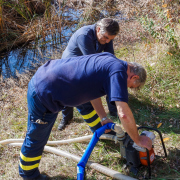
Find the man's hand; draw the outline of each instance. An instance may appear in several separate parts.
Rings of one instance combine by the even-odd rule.
[[[112,120],[107,118],[107,119],[102,122],[101,121],[102,126],[108,123],[113,123],[113,121]],[[109,129],[105,130],[105,133],[107,133],[111,131],[112,130]]]
[[[101,120],[102,118],[107,116],[102,104],[101,98],[97,98],[97,99],[91,101],[91,103],[98,115]],[[112,120],[107,118],[107,119],[102,122],[101,121],[102,126],[108,123],[113,123],[113,121]],[[109,130],[105,130],[105,133],[107,133],[111,131],[110,128]]]
[[[137,129],[134,117],[131,110],[126,102],[117,101],[115,102],[117,107],[119,118],[120,119],[123,126],[126,131],[131,138],[138,146],[147,148],[149,151],[152,147],[152,143],[151,139],[145,136],[140,136]]]
[[[149,150],[152,148],[152,141],[149,137],[145,136],[139,136],[139,143],[134,142],[138,145],[138,146],[146,148]]]
[[[102,118],[107,116],[102,104],[101,98],[97,98],[97,99],[91,101],[91,103],[98,115],[101,120]],[[101,122],[102,126],[108,123],[113,123],[113,121],[112,120],[107,118],[107,119]],[[105,130],[105,133],[107,133],[111,131],[110,128],[109,130]]]

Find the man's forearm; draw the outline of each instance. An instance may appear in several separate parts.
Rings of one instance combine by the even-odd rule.
[[[140,136],[137,129],[135,120],[131,110],[130,109],[127,103],[125,102],[115,101],[117,108],[119,117],[123,126],[128,134],[135,143],[139,146],[144,147],[150,150],[152,146],[152,142],[150,138],[145,136]]]
[[[91,101],[91,103],[96,112],[100,118],[101,119],[105,117],[106,117],[106,113],[102,104],[101,98],[97,98],[97,99]],[[113,123],[113,121],[111,119],[107,118],[107,119],[101,122],[102,126],[108,123]],[[111,131],[112,130],[106,130],[105,133],[107,133]]]
[[[97,99],[91,101],[91,103],[96,112],[100,118],[101,119],[104,117],[106,117],[106,113],[102,104],[101,98],[97,98]]]
[[[135,143],[139,143],[139,135],[137,129],[135,120],[131,111],[127,103],[125,102],[121,102],[117,101],[116,104],[119,118],[120,118],[122,124],[126,131]]]

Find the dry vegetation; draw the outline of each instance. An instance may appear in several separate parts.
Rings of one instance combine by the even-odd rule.
[[[0,0],[0,25],[1,29],[0,40],[0,51],[14,47],[21,44],[25,45],[28,41],[45,38],[50,32],[53,37],[61,33],[62,28],[68,23],[72,26],[72,21],[65,19],[69,17],[62,16],[64,12],[67,12],[67,5],[76,9],[81,9],[83,19],[78,23],[74,22],[79,27],[85,24],[90,24],[97,21],[101,17],[114,17],[116,11],[121,11],[126,18],[120,21],[121,32],[116,39],[114,43],[117,57],[127,61],[135,61],[140,63],[147,68],[148,76],[147,82],[143,90],[137,94],[131,93],[129,104],[133,111],[136,121],[139,126],[144,125],[153,127],[157,127],[159,123],[162,123],[160,130],[162,131],[168,153],[168,157],[157,160],[152,166],[152,175],[153,179],[180,179],[180,120],[179,116],[180,112],[180,96],[179,92],[180,86],[180,74],[179,49],[178,45],[179,41],[179,5],[178,1],[165,0],[161,1],[156,1],[150,0],[146,2],[142,0],[136,1],[123,0],[119,2],[114,0],[104,1],[56,1],[60,5],[60,16],[56,11],[55,6],[50,5],[51,1],[24,1]],[[18,79],[1,79],[0,82],[0,140],[15,138],[24,138],[26,131],[27,111],[26,92],[28,83],[33,74],[29,72],[25,74],[18,74]],[[44,153],[40,165],[40,171],[49,175],[53,179],[76,179],[76,163],[72,161],[62,157],[48,153]],[[125,162],[120,155],[119,151],[119,147],[112,142],[105,142],[99,141],[90,158],[91,160],[128,175],[135,177],[133,174],[123,171],[122,167]],[[18,174],[19,148],[15,147],[0,145],[0,179],[5,180],[17,180],[21,179]],[[62,131],[58,131],[57,127],[61,117],[60,113],[51,133],[50,140],[59,140],[73,138],[91,134],[90,130],[76,110],[74,111],[74,120]],[[77,143],[68,145],[58,146],[56,148],[81,156],[86,148],[88,143]],[[91,169],[87,168],[87,179],[96,179],[101,180],[108,179],[112,179]],[[157,155],[164,155],[158,138],[155,143]],[[147,168],[142,168],[137,178],[142,180],[147,172]],[[54,59],[59,58],[59,52],[55,52],[51,58]],[[103,106],[107,109],[105,101]],[[119,122],[117,118],[113,121]],[[43,53],[42,56],[47,56]]]

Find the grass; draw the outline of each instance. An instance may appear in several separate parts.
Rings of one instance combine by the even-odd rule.
[[[163,124],[158,128],[162,133],[167,151],[168,157],[164,158],[163,150],[157,133],[156,132],[155,150],[156,154],[162,157],[155,160],[151,167],[152,169],[152,179],[161,180],[170,179],[180,179],[180,91],[179,93],[180,85],[180,55],[179,50],[171,48],[165,43],[159,43],[155,41],[150,41],[143,37],[143,40],[140,40],[138,35],[133,34],[139,32],[142,36],[140,27],[137,22],[122,22],[121,27],[122,32],[114,41],[117,57],[123,60],[137,62],[143,65],[147,71],[147,81],[143,89],[137,93],[129,90],[129,105],[132,110],[138,126],[147,126],[156,128],[161,123]],[[15,138],[24,138],[26,133],[27,109],[27,102],[26,98],[27,86],[32,74],[28,73],[19,75],[18,79],[12,79],[0,80],[0,126],[0,140]],[[89,159],[101,164],[114,170],[138,179],[143,179],[148,176],[148,171],[146,167],[141,167],[138,175],[136,176],[130,172],[126,171],[123,166],[127,161],[121,157],[119,150],[119,145],[109,141],[99,141],[95,147]],[[44,152],[42,158],[40,165],[40,171],[49,175],[51,179],[66,180],[72,180],[76,179],[76,163],[63,157]],[[21,179],[18,174],[18,165],[20,148],[16,147],[0,145],[0,180],[17,180]],[[62,131],[58,131],[57,128],[61,118],[61,112],[59,115],[52,130],[49,140],[57,140],[68,139],[82,136],[92,134],[87,125],[79,114],[75,108],[74,113],[74,120]],[[50,22],[47,20],[48,14],[44,15],[43,19],[32,22],[28,32],[31,34],[33,39],[39,36],[43,39],[47,34],[39,34],[45,31],[44,27]],[[88,144],[88,142],[57,146],[56,148],[66,151],[79,156],[82,156]],[[88,180],[111,180],[112,178],[106,176],[90,168],[86,168],[86,176]],[[59,17],[53,16],[52,22],[56,22],[55,26],[59,27]],[[54,59],[59,58],[59,52],[53,54],[50,58]],[[115,123],[120,123],[118,118],[114,118],[107,114]],[[108,109],[103,96],[103,104],[108,114]],[[55,34],[56,27],[52,26],[53,29],[47,29]],[[86,19],[89,20],[91,16],[86,10]],[[93,7],[99,13],[100,9]],[[0,28],[2,25],[2,20],[0,19]],[[12,31],[12,36],[17,36]],[[103,3],[104,8],[106,4],[104,0]],[[1,7],[0,13],[3,13]],[[2,0],[0,2],[6,2]]]
[[[152,172],[152,179],[180,179],[180,121],[179,116],[180,112],[179,105],[180,100],[179,95],[179,82],[177,81],[179,76],[179,63],[177,60],[178,56],[170,56],[163,52],[167,52],[165,45],[156,43],[151,45],[151,49],[149,50],[144,49],[145,45],[143,43],[137,43],[131,46],[128,45],[125,47],[120,49],[121,53],[119,53],[117,49],[116,53],[119,58],[129,61],[133,59],[142,64],[146,67],[148,75],[147,83],[143,89],[137,93],[129,91],[129,105],[132,110],[138,126],[147,126],[157,128],[158,124],[163,123],[158,129],[162,132],[163,138],[166,138],[165,145],[168,153],[168,157],[164,159],[164,153],[157,133],[156,132],[155,150],[156,154],[163,157],[156,160],[151,166]],[[1,81],[2,92],[1,99],[1,117],[0,140],[12,138],[24,138],[26,131],[27,106],[26,98],[27,84],[31,76],[26,74],[19,77],[21,83],[19,85],[17,80],[10,79],[5,81],[6,82]],[[90,157],[90,160],[97,162],[107,167],[136,178],[141,179],[148,175],[148,171],[146,167],[141,167],[138,176],[136,176],[130,172],[124,170],[123,166],[126,162],[126,160],[122,158],[119,152],[119,145],[109,141],[99,141],[95,147]],[[76,179],[76,163],[65,158],[45,152],[43,155],[40,166],[40,171],[49,175],[53,179],[67,179],[71,180]],[[6,180],[13,179],[20,179],[18,174],[19,148],[0,145],[0,156],[1,160],[0,169],[0,179]],[[62,131],[58,131],[57,128],[61,118],[61,113],[60,113],[51,133],[49,140],[56,140],[73,138],[82,136],[92,134],[77,111],[75,109],[74,114],[74,120]],[[79,143],[57,146],[58,149],[64,150],[76,155],[82,156],[89,142],[84,143]],[[103,179],[112,179],[90,168],[86,168],[86,176],[88,180]],[[114,120],[114,122],[119,123],[119,119],[111,117],[109,114],[107,115]],[[103,97],[103,103],[108,114],[108,111],[105,100]],[[156,66],[152,64],[156,62]],[[153,52],[155,48],[157,51]],[[133,54],[128,52],[134,52]]]
[[[47,37],[51,38],[56,44],[60,44],[66,39],[68,35],[61,34],[65,27],[72,30],[77,23],[76,19],[79,19],[80,17],[77,18],[76,16],[80,16],[80,14],[74,14],[75,19],[72,20],[72,15],[77,7],[74,5],[73,7],[73,2],[64,5],[64,1],[58,3],[59,8],[57,8],[51,4],[51,0],[43,0],[45,1],[37,0],[38,1],[30,0],[29,1],[23,0],[16,1],[12,0],[0,0],[0,52],[9,51],[18,46],[26,46],[29,42],[33,41],[37,43],[43,41],[42,43],[48,43]],[[67,12],[66,8],[68,4],[69,8],[68,16],[64,15],[68,13]],[[69,10],[71,6],[75,10]]]
[[[180,64],[178,60],[180,58],[176,55],[168,55],[167,52],[169,51],[167,46],[157,43],[151,44],[151,48],[147,48],[146,44],[140,43],[142,44],[136,44],[132,47],[124,48],[125,53],[123,53],[121,48],[120,51],[116,51],[118,56],[120,54],[119,58],[124,59],[125,57],[128,62],[134,59],[142,64],[146,67],[148,76],[147,81],[144,87],[140,92],[136,94],[132,92],[130,95],[130,99],[129,104],[132,110],[137,123],[140,126],[148,126],[152,127],[157,128],[158,124],[163,123],[159,129],[162,133],[164,138],[169,138],[169,140],[165,142],[166,147],[169,153],[167,158],[163,159],[157,160],[156,165],[152,167],[152,171],[157,173],[152,174],[154,179],[180,179],[180,171],[179,167],[180,161],[180,139],[180,120],[179,116],[180,112],[179,104],[180,106],[179,85],[179,75]],[[136,48],[135,54],[127,53],[127,49],[129,49],[129,52]],[[160,147],[160,143],[156,141],[157,145],[157,153]],[[163,163],[160,168],[158,168],[161,163]]]

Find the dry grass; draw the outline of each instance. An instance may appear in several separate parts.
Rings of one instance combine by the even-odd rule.
[[[115,42],[116,56],[123,60],[139,62],[146,67],[148,74],[147,82],[143,90],[137,94],[131,93],[129,104],[133,112],[138,125],[143,125],[156,127],[161,121],[162,125],[160,129],[165,137],[170,139],[165,142],[168,154],[168,157],[156,161],[152,166],[152,175],[153,179],[180,179],[180,121],[179,117],[180,111],[179,107],[180,103],[179,88],[180,90],[179,77],[180,79],[179,71],[180,67],[179,60],[179,51],[175,52],[165,44],[158,43],[152,39],[150,39],[148,34],[145,39],[143,42],[140,38],[148,33],[143,30],[138,21],[121,21],[121,32]],[[26,132],[27,110],[26,94],[28,81],[33,74],[19,75],[18,80],[12,79],[0,80],[0,121],[1,125],[0,132],[0,140],[15,138],[24,138]],[[44,153],[40,165],[40,171],[49,175],[53,179],[76,179],[76,163],[65,158],[48,153]],[[122,167],[125,162],[121,157],[119,153],[119,147],[111,142],[105,142],[99,141],[92,153],[90,159],[120,172],[126,173],[131,176],[136,177],[132,174],[124,171]],[[56,28],[61,29],[61,17],[55,15],[52,8],[52,19],[48,20],[46,16],[39,18],[27,25],[22,28],[17,23],[15,24],[21,31],[21,33],[29,36],[23,36],[23,40],[26,42],[37,37],[45,38],[51,30],[54,35],[57,33]],[[17,180],[21,179],[18,174],[18,170],[19,154],[20,148],[0,145],[0,179],[5,180]],[[90,130],[79,114],[75,109],[74,114],[74,120],[68,125],[66,129],[58,132],[57,128],[61,118],[61,113],[60,113],[50,136],[50,140],[59,140],[73,138],[91,134]],[[57,146],[57,148],[81,156],[86,148],[88,143],[76,143],[74,144]],[[137,1],[133,1],[128,7],[128,1],[121,1],[116,8],[123,9],[127,9],[126,14],[132,17],[133,12],[139,8],[142,1],[136,6]],[[96,12],[99,16],[103,14],[98,4],[90,4],[93,10],[89,15],[88,7],[85,8],[85,19],[83,23],[89,23],[96,20],[90,18],[92,12]],[[87,179],[95,179],[99,180],[112,179],[88,168],[87,171]],[[155,142],[157,155],[164,155],[158,137]],[[142,167],[137,179],[143,179],[143,175],[147,173],[147,169]],[[51,59],[59,58],[59,52],[51,55]],[[108,6],[109,1],[102,1],[103,7]],[[2,19],[0,19],[0,28],[3,24]],[[5,23],[12,23],[7,18]],[[82,5],[76,3],[77,7],[82,7]],[[107,112],[108,112],[105,101],[104,103]],[[45,28],[48,23],[50,28]],[[22,37],[15,40],[20,41]],[[115,118],[114,122],[119,122]]]
[[[113,0],[104,1],[95,0],[91,1],[77,0],[56,1],[56,6],[52,5],[50,0],[28,0],[30,1],[24,0],[15,1],[11,0],[0,0],[0,52],[6,50],[10,50],[14,47],[21,45],[25,45],[32,40],[43,39],[48,35],[49,35],[56,38],[57,34],[62,38],[61,42],[65,37],[61,34],[63,27],[68,26],[70,29],[73,24],[78,24],[79,27],[85,24],[91,24],[95,22],[101,18],[108,17],[114,17],[120,20],[125,19],[121,23],[121,28],[123,33],[120,34],[121,38],[121,43],[125,42],[137,41],[142,35],[142,30],[138,24],[134,24],[134,19],[147,15],[151,18],[157,23],[157,27],[151,27],[155,29],[153,29],[158,35],[166,32],[166,26],[168,25],[171,31],[174,27],[174,23],[177,23],[179,20],[179,5],[176,1],[172,2],[169,0],[163,2],[159,0],[154,2],[154,0],[145,2],[142,0],[129,2],[128,0],[119,1]],[[68,12],[70,14],[77,10],[82,12],[77,15],[79,19],[77,22],[63,15]],[[173,39],[176,41],[176,38],[172,36],[174,34],[170,32],[168,40],[163,34],[163,39],[167,41]],[[131,24],[127,30],[128,31],[123,31],[124,27],[128,27],[123,23]],[[159,14],[157,9],[161,10],[163,17]],[[149,33],[151,32],[145,32],[149,39],[150,38]],[[117,12],[122,15],[118,17],[116,16]],[[71,8],[71,11],[67,10],[67,7]],[[168,20],[164,21],[167,16]],[[56,8],[58,4],[59,8]],[[162,23],[158,23],[162,21]],[[161,33],[159,32],[161,29]]]
[[[51,35],[52,39],[57,37],[57,33],[61,38],[60,42],[65,38],[63,34],[61,34],[62,28],[66,26],[70,28],[74,24],[78,24],[75,20],[73,21],[67,18],[69,16],[63,16],[67,11],[66,7],[68,6],[74,9],[79,8],[79,4],[74,4],[74,0],[73,2],[68,4],[60,3],[59,1],[59,8],[57,8],[53,5],[51,5],[51,0],[47,0],[43,1],[39,0],[31,0],[27,1],[22,0],[16,1],[10,0],[6,1],[4,0],[0,0],[0,52],[10,50],[15,47],[19,46],[23,46],[27,45],[31,41],[35,41],[42,38],[45,42],[46,37]],[[73,13],[72,11],[68,14]]]
[[[165,60],[168,55],[166,54],[168,47],[159,43],[151,44],[142,43],[138,44],[134,43],[132,46],[128,45],[116,52],[117,56],[128,61],[135,61],[144,65],[147,69],[149,75],[155,73],[153,79],[153,80],[149,77],[148,78],[147,84],[139,95],[130,92],[130,105],[139,126],[143,125],[155,127],[162,121],[162,127],[160,127],[164,138],[169,138],[165,143],[168,154],[168,158],[161,158],[152,165],[152,177],[155,179],[171,179],[173,178],[178,179],[179,175],[180,161],[180,140],[179,120],[178,118],[179,110],[174,104],[179,103],[179,98],[171,98],[171,104],[176,107],[176,111],[174,111],[174,116],[172,116],[170,105],[166,98],[173,94],[163,93],[163,97],[159,98],[156,94],[152,94],[152,90],[158,86],[161,75],[158,73],[162,63],[165,64]],[[8,79],[5,81],[1,81],[1,96],[0,105],[1,111],[0,110],[1,117],[0,140],[12,138],[24,138],[26,131],[27,106],[26,98],[27,84],[32,74],[19,75],[19,80]],[[62,157],[48,153],[44,153],[40,165],[40,171],[49,175],[53,179],[76,179],[76,167],[77,163]],[[125,160],[122,159],[119,152],[119,146],[114,144],[113,142],[105,142],[99,141],[92,153],[90,159],[91,160],[128,175],[135,177],[132,173],[127,172],[122,169]],[[21,179],[18,174],[18,165],[20,148],[5,146],[0,146],[0,158],[2,163],[0,165],[0,179],[6,180],[13,179]],[[91,134],[91,132],[77,111],[75,109],[74,114],[74,120],[62,131],[58,131],[57,128],[61,118],[61,112],[59,115],[51,133],[49,140],[59,140],[73,138]],[[85,143],[79,143],[57,146],[56,148],[66,151],[79,156],[82,156],[87,146],[87,142]],[[87,179],[101,180],[113,178],[110,178],[89,168],[87,170]],[[157,137],[155,144],[155,151],[157,155],[164,156],[163,150],[161,146],[160,139]],[[143,176],[148,173],[146,168],[142,167],[138,176],[138,179],[143,179]],[[164,68],[164,72],[168,70],[167,74],[175,75],[169,68],[168,62],[165,70]],[[151,89],[149,87],[152,83],[151,81],[156,81],[156,86]],[[177,93],[178,86],[175,86],[173,93]],[[103,103],[108,114],[108,112],[105,101]],[[160,105],[161,109],[156,109],[156,105]],[[148,69],[149,66],[155,67],[152,69]],[[115,123],[119,121],[114,118]],[[53,58],[56,58],[55,53]],[[173,67],[171,63],[171,68]]]
[[[1,108],[0,115],[1,113],[1,119],[0,140],[7,139],[15,138],[16,139],[25,137],[26,129],[27,106],[26,99],[27,84],[25,83],[18,88],[17,82],[11,79],[10,79],[3,83],[1,82],[2,91]],[[76,179],[76,163],[72,161],[62,157],[48,153],[44,153],[40,165],[40,171],[46,173],[53,179],[67,179],[68,176],[70,180],[71,179]],[[17,147],[5,146],[0,145],[0,158],[2,163],[0,165],[0,179],[7,180],[14,179],[21,179],[18,174],[18,165],[20,148]],[[61,117],[61,113],[60,113],[54,126],[49,140],[59,140],[72,138],[79,137],[86,135],[92,134],[90,130],[83,120],[79,115],[76,110],[74,113],[74,119],[71,123],[66,129],[62,131],[58,131],[57,127]],[[57,148],[77,155],[81,157],[87,147],[87,143],[75,143],[77,144],[63,145],[57,147]],[[99,174],[99,179],[109,179],[100,174]],[[98,147],[93,151],[98,152]],[[90,175],[92,172],[90,169]]]

